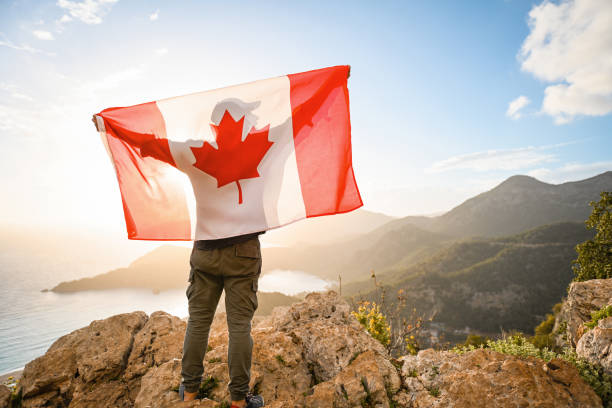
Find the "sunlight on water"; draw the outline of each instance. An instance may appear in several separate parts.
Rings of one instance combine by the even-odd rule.
[[[122,289],[61,294],[51,292],[41,293],[39,288],[47,286],[46,282],[41,285],[49,271],[19,275],[12,273],[11,269],[18,270],[17,264],[6,263],[0,271],[0,276],[5,284],[0,290],[2,305],[0,309],[0,373],[9,372],[22,367],[29,361],[45,353],[49,346],[60,337],[74,330],[88,325],[94,320],[103,319],[119,313],[127,313],[140,310],[150,315],[154,311],[162,310],[170,314],[183,318],[188,315],[187,301],[184,289],[167,290],[157,294],[145,289]],[[259,286],[261,292],[279,292],[290,295],[306,291],[324,291],[335,283],[298,271],[276,270],[261,276]],[[56,270],[54,276],[61,275]]]
[[[287,295],[294,295],[302,292],[321,291],[327,290],[332,284],[332,283],[313,275],[298,271],[282,270],[275,270],[261,276],[259,282],[259,287],[261,291],[268,292],[280,292]]]

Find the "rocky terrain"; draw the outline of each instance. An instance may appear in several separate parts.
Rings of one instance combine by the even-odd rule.
[[[553,332],[558,346],[571,346],[576,348],[577,354],[591,362],[600,364],[608,375],[612,376],[612,317],[608,317],[599,321],[597,326],[591,330],[586,330],[584,323],[591,320],[591,313],[612,304],[612,279],[594,279],[582,282],[572,282],[569,287],[567,296],[562,305],[561,310],[556,317]]]
[[[254,349],[251,386],[263,395],[269,407],[560,407],[602,407],[601,400],[581,378],[574,367],[561,360],[544,361],[534,358],[522,358],[481,349],[462,354],[428,349],[396,359],[391,358],[380,343],[373,339],[350,313],[348,305],[334,292],[309,294],[303,302],[275,309],[269,317],[256,319],[253,327]],[[171,407],[178,406],[222,407],[227,399],[227,328],[224,314],[214,319],[205,365],[205,399],[189,403],[179,402],[177,391],[180,380],[180,361],[185,321],[163,312],[156,312],[149,316],[140,311],[96,321],[57,340],[44,355],[26,364],[20,384],[24,407]],[[6,387],[0,387],[0,406],[6,405]]]

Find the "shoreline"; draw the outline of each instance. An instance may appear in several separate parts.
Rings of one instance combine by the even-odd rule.
[[[19,379],[21,378],[24,368],[23,368],[9,372],[0,374],[0,384],[4,384],[9,381],[8,380],[9,376],[14,378],[9,382],[14,382]]]

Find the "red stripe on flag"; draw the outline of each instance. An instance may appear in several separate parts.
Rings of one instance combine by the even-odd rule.
[[[293,131],[297,164],[307,217],[326,215],[351,211],[363,205],[356,183],[352,166],[351,137],[348,90],[347,86],[348,66],[337,66],[296,74],[288,75],[290,82],[290,97],[292,113]]]
[[[113,108],[107,109],[98,114],[104,121],[108,143],[115,166],[121,193],[127,229],[129,239],[146,240],[191,240],[191,226],[186,199],[182,188],[171,175],[176,170],[170,167],[176,165],[169,150],[163,117],[156,104],[153,102],[124,108]]]

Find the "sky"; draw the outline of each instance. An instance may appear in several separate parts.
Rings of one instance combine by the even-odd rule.
[[[112,165],[90,120],[92,114],[110,106],[124,106],[333,65],[351,65],[350,94],[354,170],[366,209],[397,216],[444,212],[516,174],[525,174],[555,184],[589,178],[612,168],[612,2],[608,0],[546,1],[497,0],[479,1],[328,1],[50,0],[7,0],[0,2],[0,184],[3,190],[0,206],[0,225],[124,232],[121,200]]]

